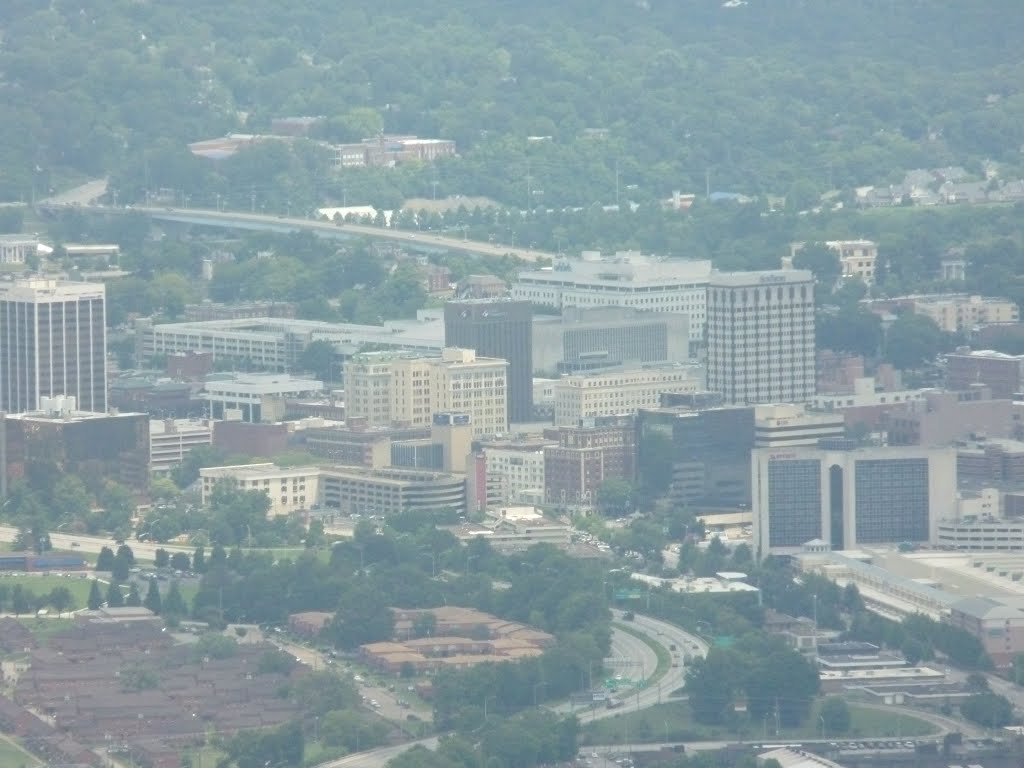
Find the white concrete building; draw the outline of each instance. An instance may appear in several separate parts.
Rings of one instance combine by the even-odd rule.
[[[805,270],[778,270],[761,272],[714,273],[710,279],[707,302],[707,386],[710,391],[719,392],[728,404],[783,403],[803,403],[814,397],[816,383],[814,282],[812,273]]]
[[[207,420],[183,419],[152,419],[150,423],[150,471],[154,474],[165,474],[181,463],[184,458],[193,448],[212,444],[212,424]]]
[[[840,438],[845,435],[845,420],[841,414],[819,413],[808,413],[804,405],[783,404],[779,405],[760,405],[755,407],[755,448],[780,448],[802,446],[817,446],[821,439]]]
[[[488,482],[494,479],[500,486],[500,504],[522,504],[539,494],[542,499],[545,479],[544,446],[539,440],[520,446],[511,443],[482,446],[484,452]]]
[[[283,415],[281,404],[285,398],[297,398],[310,397],[323,391],[325,385],[319,380],[295,377],[284,374],[250,373],[214,374],[204,382],[204,397],[210,404],[209,416],[214,419],[240,420],[248,422],[279,421]]]
[[[320,469],[316,467],[295,467],[283,468],[271,463],[253,464],[202,468],[200,472],[202,487],[202,504],[208,504],[214,488],[221,482],[231,483],[241,490],[263,492],[270,500],[271,504],[268,517],[286,515],[305,510],[317,505],[319,496]]]
[[[420,310],[415,320],[391,320],[379,325],[344,324],[286,318],[251,318],[186,322],[139,327],[143,358],[187,352],[211,352],[215,360],[236,360],[265,370],[290,371],[307,345],[314,341],[327,341],[339,348],[357,349],[367,343],[386,348],[411,350],[425,354],[438,354],[444,345],[443,311],[438,310]]]
[[[565,376],[554,384],[554,409],[556,426],[575,426],[583,419],[630,414],[644,408],[656,408],[660,406],[660,393],[665,392],[695,392],[702,389],[701,372],[697,366],[673,365]]]
[[[79,409],[102,414],[107,411],[105,286],[101,283],[70,282],[46,279],[29,279],[0,284],[0,410],[14,413],[38,410],[43,397],[69,396],[76,399]]]
[[[816,411],[832,412],[852,408],[912,403],[925,401],[928,393],[935,390],[921,389],[886,391],[878,391],[874,377],[862,377],[854,381],[854,392],[818,394],[813,396],[808,402],[809,407]]]
[[[0,235],[0,264],[24,264],[29,257],[38,253],[39,240],[30,236],[17,234]]]
[[[631,252],[616,253],[613,257],[602,258],[598,252],[584,252],[581,259],[561,260],[554,267],[521,273],[511,289],[512,297],[561,310],[565,307],[592,308],[606,306],[630,307],[639,310],[685,314],[688,319],[690,344],[701,345],[704,340],[707,286],[711,273],[711,262],[704,260],[661,260]]]

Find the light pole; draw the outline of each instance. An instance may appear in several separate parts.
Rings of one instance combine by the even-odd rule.
[[[537,694],[539,688],[546,686],[546,681],[541,681],[534,684],[533,689],[533,705],[535,709],[538,705],[538,698]]]
[[[476,559],[478,559],[479,555],[467,555],[465,569],[465,575],[468,577],[470,562]]]
[[[823,715],[819,716],[819,720],[821,727],[821,740],[824,741],[825,739],[825,732],[826,728],[825,719]]]
[[[484,697],[483,710],[483,723],[481,727],[487,723],[487,719],[488,701],[497,697],[494,695],[488,695]]]

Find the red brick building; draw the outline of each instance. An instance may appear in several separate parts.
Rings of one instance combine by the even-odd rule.
[[[633,482],[636,470],[636,431],[633,416],[600,418],[578,426],[549,428],[544,431],[544,438],[558,441],[558,446],[549,446],[544,449],[545,471],[545,498],[547,503],[588,506],[594,503],[599,489],[606,480],[616,479]]]

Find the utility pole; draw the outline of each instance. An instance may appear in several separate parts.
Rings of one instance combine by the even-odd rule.
[[[710,199],[710,169],[707,169],[705,173],[706,198],[706,199]]]
[[[251,207],[250,209],[251,213],[255,213],[255,191],[254,184],[251,188],[250,197]]]

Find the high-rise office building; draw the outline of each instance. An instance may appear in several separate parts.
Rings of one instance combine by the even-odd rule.
[[[935,541],[937,520],[953,517],[957,508],[955,451],[951,448],[895,447],[838,450],[798,447],[785,449],[769,448],[754,449],[752,461],[753,532],[755,553],[760,557],[798,551],[808,542],[818,540],[832,549],[849,549],[872,544]]]
[[[444,320],[445,330],[445,346],[474,349],[479,356],[503,359],[508,362],[508,422],[527,422],[532,420],[533,409],[532,350],[532,306],[529,301],[485,300],[449,301],[445,306]]]
[[[813,274],[805,270],[777,270],[762,272],[714,273],[709,283],[707,302],[707,385],[709,390],[721,393],[725,402],[734,404],[795,403],[807,401],[815,394],[815,355]]]
[[[0,410],[16,413],[38,410],[42,397],[73,396],[81,410],[96,413],[107,412],[105,309],[105,285],[99,284],[30,279],[0,285]]]

